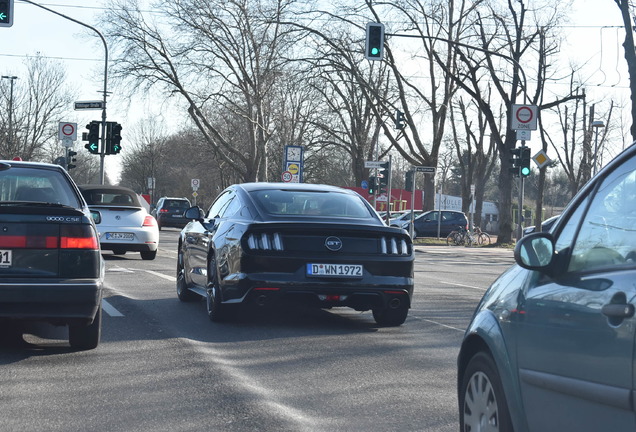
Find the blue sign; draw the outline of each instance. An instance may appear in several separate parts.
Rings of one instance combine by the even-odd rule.
[[[369,185],[368,186],[368,182],[367,180],[363,180],[361,183],[361,187],[364,189],[368,189]]]

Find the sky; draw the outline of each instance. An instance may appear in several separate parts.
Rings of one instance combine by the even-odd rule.
[[[69,80],[78,92],[78,101],[102,100],[104,51],[101,39],[91,30],[20,0],[15,0],[14,23],[12,27],[0,29],[0,75],[26,76],[25,59],[38,53],[59,60],[66,68]],[[564,47],[568,54],[581,64],[586,64],[590,97],[601,99],[611,96],[628,100],[627,71],[621,45],[624,35],[619,9],[613,0],[575,0],[571,15],[571,23],[565,28],[567,36]],[[113,92],[108,100],[107,115],[109,121],[117,121],[123,125],[122,142],[125,151],[126,133],[137,123],[149,118],[158,119],[168,132],[176,131],[184,120],[174,115],[163,115],[167,106],[155,99],[143,100],[139,97],[129,106],[124,96]],[[40,4],[93,26],[99,29],[99,17],[105,13],[104,2],[97,0],[35,0]],[[78,123],[78,132],[84,131],[84,124],[101,119],[101,111],[73,111],[71,106],[68,116],[59,121]],[[118,156],[107,156],[106,161],[107,171],[118,167]],[[75,145],[83,150],[83,143],[79,142]]]

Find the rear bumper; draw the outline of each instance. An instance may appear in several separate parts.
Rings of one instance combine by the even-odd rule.
[[[44,280],[4,280],[0,282],[0,319],[36,320],[62,324],[76,321],[92,322],[102,301],[103,289],[103,281],[96,279],[66,280],[53,279]]]
[[[190,221],[190,220],[183,218],[173,218],[168,216],[160,217],[156,220],[158,224],[163,227],[173,227],[182,228],[186,226]]]
[[[132,243],[100,243],[101,250],[108,250],[113,251],[117,250],[128,251],[134,251],[138,252],[145,251],[155,251],[159,248],[157,243],[148,243],[144,244]]]
[[[232,281],[225,280],[222,289],[223,303],[235,303],[256,301],[258,303],[298,302],[309,306],[324,307],[349,307],[361,311],[386,307],[392,300],[397,299],[401,302],[406,302],[410,308],[413,291],[413,279],[409,277],[386,276],[354,281],[349,280],[309,281],[304,282],[287,280],[281,278],[277,279],[271,274],[246,274],[244,278]]]

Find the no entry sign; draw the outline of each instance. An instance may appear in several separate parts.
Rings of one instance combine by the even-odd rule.
[[[512,105],[511,125],[511,129],[516,130],[537,130],[537,119],[538,109],[536,105]]]

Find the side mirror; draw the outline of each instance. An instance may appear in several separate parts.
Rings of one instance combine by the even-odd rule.
[[[90,214],[95,224],[100,224],[102,220],[100,211],[95,210],[90,210]]]
[[[197,206],[193,206],[193,207],[188,208],[184,213],[185,218],[192,220],[196,220],[202,222],[204,218],[204,214],[202,209]]]
[[[546,270],[551,264],[555,255],[555,251],[554,240],[551,234],[542,232],[540,233],[533,233],[521,238],[517,243],[514,252],[515,261],[522,267],[532,270]]]

